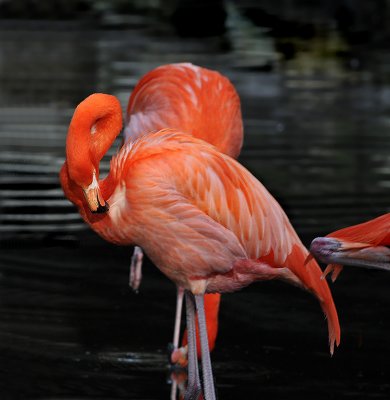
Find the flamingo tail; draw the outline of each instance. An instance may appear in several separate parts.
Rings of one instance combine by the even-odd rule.
[[[337,312],[330,289],[326,280],[322,276],[322,272],[317,262],[313,258],[306,261],[308,254],[307,249],[302,245],[295,244],[292,251],[285,261],[284,266],[290,269],[300,280],[305,288],[316,296],[327,319],[329,336],[330,353],[333,355],[335,343],[337,347],[340,343],[340,326]]]

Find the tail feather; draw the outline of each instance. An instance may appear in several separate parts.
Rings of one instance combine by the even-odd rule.
[[[295,244],[292,251],[282,266],[290,269],[301,281],[304,287],[318,298],[322,309],[326,316],[328,325],[330,353],[333,355],[335,343],[337,347],[340,342],[340,328],[337,311],[333,300],[332,295],[326,280],[322,278],[322,272],[317,262],[313,259],[306,260],[308,255],[308,250],[301,244]],[[307,262],[305,266],[305,261]]]

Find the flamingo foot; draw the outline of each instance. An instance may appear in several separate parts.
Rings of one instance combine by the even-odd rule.
[[[177,367],[183,368],[187,367],[188,363],[188,346],[184,346],[176,349],[173,349],[170,354],[170,362],[174,365],[179,366]]]
[[[135,245],[134,249],[133,254],[131,258],[130,270],[129,281],[129,285],[137,294],[142,280],[142,268],[143,256],[143,252],[141,248]]]

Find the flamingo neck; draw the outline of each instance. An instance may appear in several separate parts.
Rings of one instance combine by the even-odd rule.
[[[75,111],[69,127],[66,144],[66,158],[70,177],[80,186],[87,187],[92,183],[94,173],[99,180],[99,163],[113,143],[120,132],[122,128],[122,113],[120,104],[116,97],[104,94],[97,93],[88,97],[78,105]]]

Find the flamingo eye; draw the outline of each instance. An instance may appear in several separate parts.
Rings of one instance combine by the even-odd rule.
[[[97,132],[97,128],[96,123],[94,123],[91,128],[90,133],[91,131],[91,135],[93,135]]]

